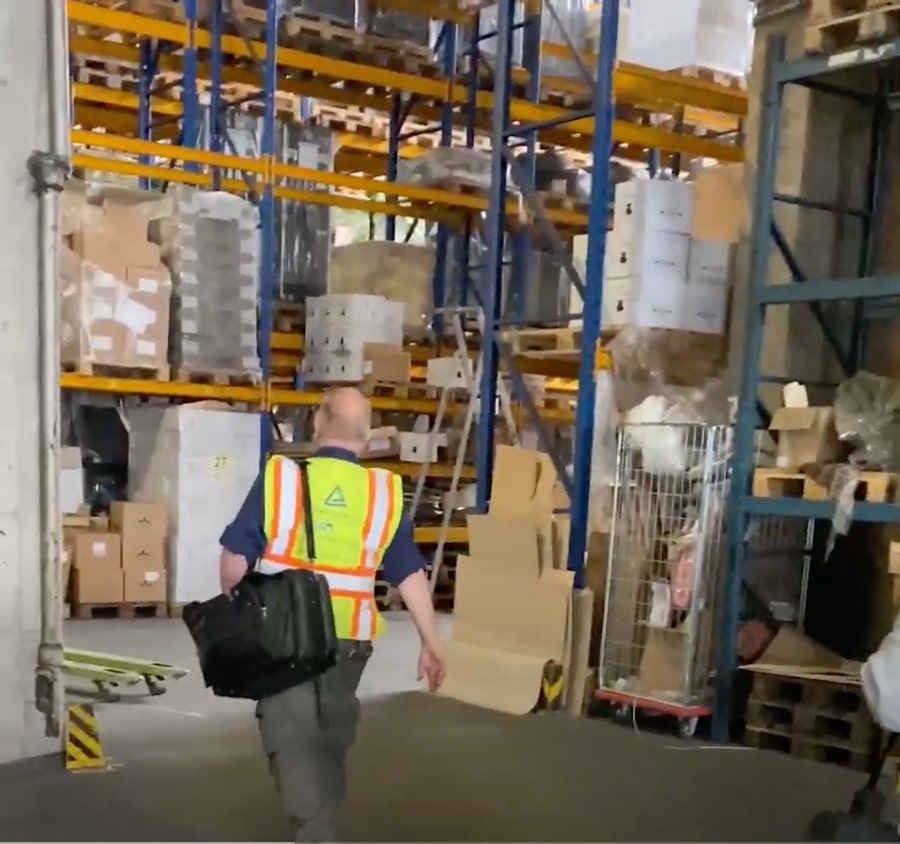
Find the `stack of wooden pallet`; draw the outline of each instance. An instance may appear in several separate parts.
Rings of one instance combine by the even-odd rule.
[[[745,739],[747,744],[757,748],[779,751],[800,758],[834,764],[858,770],[866,770],[875,737],[875,727],[865,703],[858,674],[812,668],[759,666],[753,673],[753,686],[747,709]]]
[[[808,53],[828,53],[850,47],[856,44],[876,42],[900,36],[900,3],[889,0],[812,0],[804,45]]]

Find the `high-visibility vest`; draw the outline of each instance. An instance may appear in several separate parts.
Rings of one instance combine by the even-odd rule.
[[[308,561],[304,520],[301,469],[291,459],[276,455],[267,462],[265,472],[265,531],[268,544],[258,564],[258,572],[272,574],[288,568],[311,568],[328,579],[338,638],[365,641],[374,639],[383,632],[384,622],[376,607],[374,591],[376,574],[384,554],[396,532],[401,518],[403,502],[402,478],[386,470],[365,468],[349,461],[331,458],[312,458],[307,464],[316,560]]]

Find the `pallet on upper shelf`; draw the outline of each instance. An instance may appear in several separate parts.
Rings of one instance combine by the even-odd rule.
[[[752,492],[755,497],[770,498],[799,498],[818,501],[826,501],[834,497],[829,487],[804,473],[788,471],[776,468],[757,468],[753,474]],[[897,475],[887,472],[861,471],[857,473],[858,481],[855,496],[856,500],[877,503],[893,502],[897,488]]]
[[[136,366],[99,363],[87,360],[63,361],[62,366],[63,372],[74,373],[81,375],[113,378],[170,381],[170,369],[168,365],[158,366]]]
[[[582,327],[578,326],[566,326],[554,328],[526,328],[505,330],[502,335],[503,340],[509,343],[514,354],[525,354],[529,355],[544,354],[573,353],[579,350],[581,346]]]
[[[182,365],[177,368],[174,380],[181,383],[208,384],[219,386],[254,386],[260,383],[260,374],[256,372],[250,372],[238,369],[218,368],[201,368]]]
[[[747,76],[743,74],[734,74],[699,66],[685,66],[677,70],[683,76],[709,82],[722,87],[743,91],[747,90]]]
[[[875,734],[875,726],[865,702],[858,675],[818,673],[813,668],[806,671],[783,670],[756,671],[750,666],[753,684],[746,715],[745,743],[754,747],[784,752],[796,757],[835,764],[859,770],[866,770]]]
[[[861,11],[836,17],[822,18],[812,18],[804,33],[804,48],[808,53],[825,54],[857,45],[886,40],[900,36],[900,3],[894,2],[876,6],[873,4]]]

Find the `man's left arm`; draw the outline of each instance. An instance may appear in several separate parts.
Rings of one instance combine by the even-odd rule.
[[[427,563],[415,544],[411,519],[404,514],[399,527],[382,560],[382,574],[391,585],[397,587],[401,597],[419,633],[423,648],[423,655],[420,659],[420,675],[423,668],[422,658],[426,658],[429,665],[434,665],[432,669],[424,669],[429,676],[429,684],[434,692],[443,679],[443,668],[441,656],[442,645],[438,630],[430,586],[425,571]]]

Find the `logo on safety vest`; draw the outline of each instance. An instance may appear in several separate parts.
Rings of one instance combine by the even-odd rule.
[[[324,502],[325,506],[341,508],[346,507],[347,503],[343,493],[340,487],[336,486],[326,498]]]

